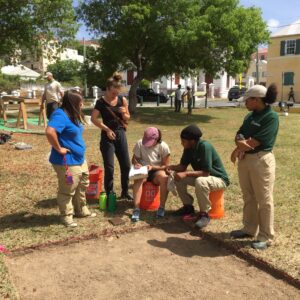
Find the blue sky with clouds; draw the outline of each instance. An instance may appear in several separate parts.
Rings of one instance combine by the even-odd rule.
[[[300,19],[300,0],[240,0],[241,4],[247,7],[252,6],[256,6],[261,8],[263,17],[270,27],[270,30],[274,32],[281,28],[280,26],[288,25]]]
[[[269,29],[274,32],[281,28],[280,26],[288,25],[300,19],[300,0],[240,0],[240,4],[247,7],[254,6],[262,8],[262,14],[264,19],[268,24],[270,26]],[[77,39],[82,39],[83,37],[87,39],[91,37],[84,26],[81,27],[77,35]],[[73,2],[76,7],[78,1],[74,0]]]

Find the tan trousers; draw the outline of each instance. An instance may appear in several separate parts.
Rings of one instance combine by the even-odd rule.
[[[238,168],[239,179],[244,201],[243,218],[244,231],[249,234],[255,236],[257,235],[257,240],[266,242],[270,242],[274,237],[274,230],[273,226],[274,218],[273,191],[275,176],[275,167],[276,165],[274,156],[272,152],[261,151],[255,154],[246,154],[245,158],[239,161]]]
[[[58,180],[58,188],[57,201],[61,215],[62,217],[67,216],[71,217],[75,213],[76,216],[82,216],[86,215],[90,213],[86,205],[86,198],[85,193],[87,188],[89,184],[89,177],[88,166],[86,160],[82,165],[70,166],[68,168],[72,175],[73,179],[73,184],[71,185],[66,184],[65,173],[65,167],[60,165],[53,165],[54,170],[57,174]]]
[[[196,197],[198,201],[199,207],[201,212],[208,212],[211,208],[211,203],[209,199],[209,193],[212,191],[224,189],[226,188],[225,182],[220,178],[212,176],[206,177],[187,177],[181,180],[175,182],[178,194],[184,205],[192,205],[194,200],[192,196],[187,191],[187,186],[195,186],[195,191]]]

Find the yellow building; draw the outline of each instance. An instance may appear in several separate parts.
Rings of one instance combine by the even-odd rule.
[[[272,34],[269,45],[268,54],[267,77],[267,85],[273,83],[277,84],[279,93],[278,96],[278,100],[288,100],[291,87],[293,87],[296,102],[300,102],[300,19],[291,24]]]

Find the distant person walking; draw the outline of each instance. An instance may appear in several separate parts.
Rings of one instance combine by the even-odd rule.
[[[42,109],[43,107],[44,102],[46,102],[46,111],[47,117],[49,120],[51,115],[59,106],[59,102],[61,97],[62,99],[64,94],[60,83],[54,79],[53,75],[51,72],[47,72],[44,78],[48,81],[45,85],[44,88],[44,92],[42,98]]]
[[[183,95],[187,100],[188,115],[191,115],[192,113],[193,96],[193,94],[191,89],[188,85],[186,88],[186,90]]]
[[[294,91],[292,86],[290,89],[290,91],[288,95],[289,96],[288,100],[289,102],[291,98],[295,104]]]
[[[179,83],[178,87],[175,92],[175,112],[179,112],[181,111],[181,107],[182,97],[181,85]]]

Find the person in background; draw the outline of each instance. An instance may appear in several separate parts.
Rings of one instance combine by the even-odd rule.
[[[104,179],[104,185],[107,196],[113,189],[114,165],[114,156],[115,154],[119,162],[121,173],[121,186],[122,190],[121,194],[121,198],[132,200],[132,196],[128,192],[129,181],[130,161],[128,150],[128,145],[126,135],[127,122],[130,118],[127,101],[125,97],[119,95],[122,89],[122,76],[115,72],[112,77],[108,78],[106,85],[106,90],[104,96],[97,101],[91,115],[91,120],[93,124],[101,129],[101,133],[100,150],[102,154],[105,174]],[[98,120],[99,116],[101,116],[102,120]]]
[[[179,83],[178,87],[175,92],[175,112],[179,112],[181,111],[181,107],[182,97],[181,85]]]
[[[193,94],[191,89],[188,85],[186,88],[186,91],[184,92],[182,97],[186,99],[187,103],[188,112],[186,113],[189,115],[193,114],[192,113],[193,96]]]
[[[202,133],[199,127],[195,125],[189,125],[181,131],[181,143],[184,149],[179,165],[170,165],[167,169],[167,171],[175,171],[175,178],[176,188],[183,205],[179,210],[175,212],[175,215],[184,216],[194,214],[193,196],[187,192],[187,187],[191,186],[195,187],[195,192],[198,202],[200,210],[199,217],[195,224],[197,228],[201,229],[207,226],[210,222],[210,218],[208,214],[211,208],[211,203],[209,197],[209,192],[224,189],[230,184],[229,179],[222,162],[218,154],[212,144],[207,141],[201,139]],[[191,164],[193,171],[188,171],[187,167]]]
[[[145,130],[142,140],[141,138],[134,147],[133,152],[132,163],[136,169],[140,168],[142,166],[148,166],[148,179],[140,179],[134,180],[133,189],[134,205],[135,207],[131,218],[133,222],[139,221],[140,215],[140,203],[142,192],[142,188],[143,184],[146,180],[153,183],[155,185],[160,186],[160,206],[156,213],[157,218],[165,217],[165,205],[168,195],[167,182],[168,184],[168,176],[165,171],[166,167],[169,165],[170,153],[169,147],[162,139],[161,131],[155,127],[150,127]]]
[[[278,114],[272,110],[270,105],[276,101],[277,93],[277,87],[273,84],[267,88],[261,85],[255,85],[251,88],[247,90],[243,98],[246,104],[246,108],[251,111],[244,120],[242,125],[238,131],[235,138],[236,148],[232,154],[231,159],[233,163],[239,157],[238,169],[239,180],[244,202],[243,213],[243,229],[235,230],[229,234],[234,238],[256,238],[252,243],[253,248],[261,250],[265,249],[271,244],[274,237],[274,229],[273,225],[274,219],[274,214],[273,191],[275,179],[275,171],[276,165],[273,150],[279,127],[279,123]]]
[[[74,91],[69,91],[64,94],[61,107],[54,111],[51,116],[46,131],[46,135],[49,142],[52,147],[51,154],[49,160],[53,167],[57,175],[58,181],[58,189],[57,200],[61,216],[62,223],[68,227],[76,227],[77,225],[73,219],[73,213],[77,217],[95,217],[96,213],[91,213],[86,204],[86,200],[85,191],[89,184],[89,175],[88,166],[85,157],[85,153],[86,147],[82,137],[83,129],[83,115],[81,111],[83,104],[83,99],[81,95]]]
[[[290,91],[288,95],[289,96],[288,100],[289,102],[291,98],[295,104],[295,100],[293,86],[292,88],[291,86]]]
[[[60,84],[58,81],[54,80],[53,74],[51,72],[47,72],[44,78],[48,81],[45,85],[44,88],[44,92],[42,98],[42,109],[44,108],[44,104],[46,101],[46,114],[49,121],[52,112],[55,110],[59,107],[60,98],[62,98],[64,94],[64,93]]]

